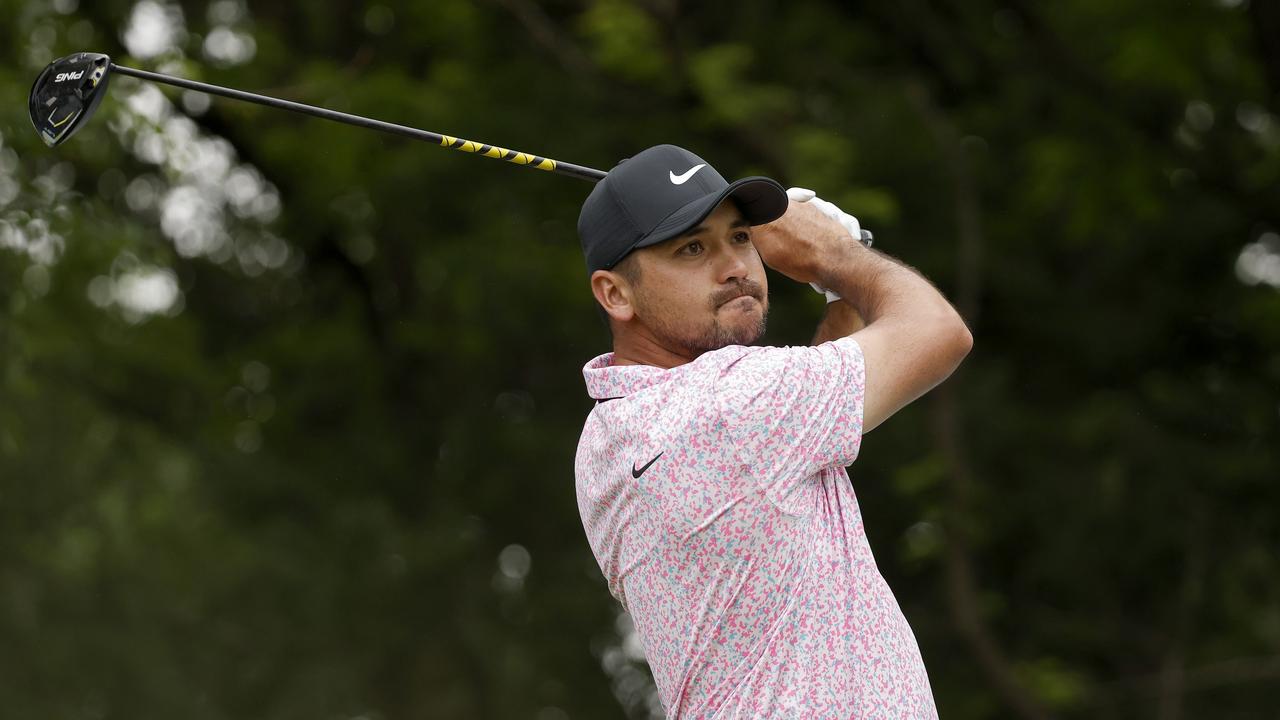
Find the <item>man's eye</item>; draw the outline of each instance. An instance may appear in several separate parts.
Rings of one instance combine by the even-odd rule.
[[[681,252],[688,255],[696,255],[700,254],[703,248],[700,242],[692,242],[682,247]]]
[[[744,231],[740,231],[734,235],[734,241],[741,243],[750,242],[750,234]]]

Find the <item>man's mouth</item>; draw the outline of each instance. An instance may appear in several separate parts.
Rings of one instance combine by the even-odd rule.
[[[715,307],[718,308],[733,302],[746,298],[750,298],[759,303],[763,303],[762,296],[763,294],[762,289],[758,289],[750,283],[746,283],[737,287],[725,290],[723,295],[715,297]]]

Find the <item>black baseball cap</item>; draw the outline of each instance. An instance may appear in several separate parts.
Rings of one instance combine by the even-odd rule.
[[[589,273],[601,269],[610,269],[635,249],[654,245],[681,235],[701,222],[726,198],[732,198],[750,225],[766,224],[782,216],[789,203],[785,190],[777,181],[764,177],[748,177],[729,183],[702,158],[683,148],[664,144],[649,148],[615,166],[596,186],[583,204],[578,222],[578,230]]]

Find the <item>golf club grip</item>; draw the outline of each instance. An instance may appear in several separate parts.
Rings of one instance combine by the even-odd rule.
[[[468,140],[318,107],[147,71],[122,66],[112,63],[111,72],[141,79],[280,109],[288,110],[354,126],[372,129],[430,142],[449,148],[595,182],[605,178],[605,173],[599,170]]]

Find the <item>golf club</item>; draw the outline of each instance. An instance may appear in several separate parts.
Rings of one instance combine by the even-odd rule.
[[[469,140],[304,104],[147,71],[117,65],[105,54],[80,52],[53,61],[40,74],[33,85],[29,100],[29,114],[36,131],[49,147],[57,146],[71,137],[88,121],[105,95],[113,73],[299,113],[360,127],[373,129],[433,143],[444,147],[595,182],[604,178],[606,173],[600,170]],[[871,246],[872,232],[863,229],[859,240],[867,246]]]
[[[434,143],[444,147],[595,182],[605,177],[605,173],[599,170],[478,142],[280,99],[117,65],[105,54],[81,52],[55,60],[42,71],[32,87],[29,102],[30,119],[47,146],[54,147],[67,140],[88,121],[106,93],[111,76],[116,73],[141,79],[300,113],[361,127],[373,129]]]

